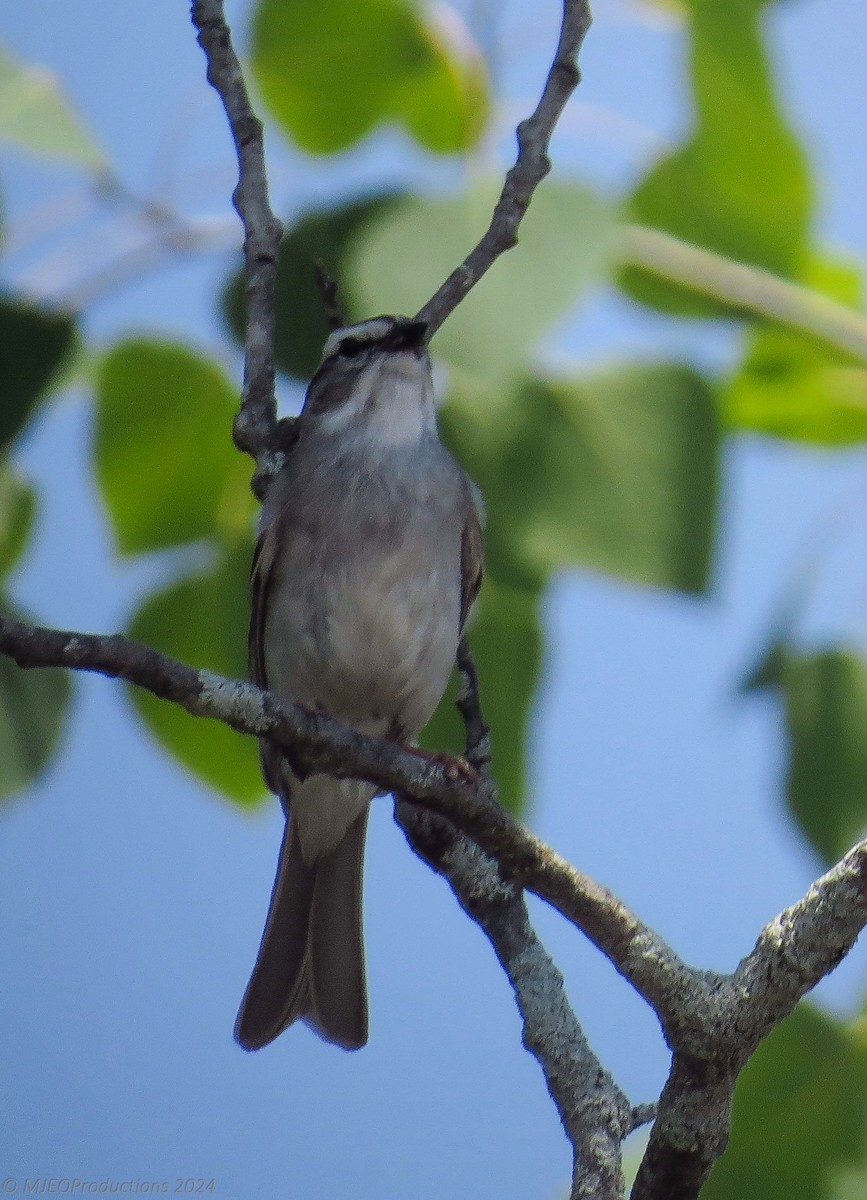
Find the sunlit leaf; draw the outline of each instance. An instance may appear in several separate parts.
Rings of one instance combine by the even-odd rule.
[[[856,1163],[864,1153],[867,1128],[867,1057],[857,1029],[837,1021],[804,1003],[760,1045],[736,1087],[732,1132],[728,1147],[702,1191],[702,1200],[831,1200],[828,1190],[831,1173],[846,1164]]]
[[[691,0],[693,19],[690,28],[693,79],[697,124],[689,142],[656,165],[634,193],[629,210],[634,220],[657,227],[739,261],[753,263],[785,276],[796,274],[803,254],[812,199],[812,186],[803,152],[780,110],[760,31],[757,0],[729,0],[725,3]],[[685,314],[717,315],[724,307],[634,267],[621,276],[625,289],[646,303]]]
[[[492,773],[498,785],[501,803],[515,813],[523,812],[528,804],[527,777],[529,720],[541,664],[542,636],[538,612],[540,593],[499,586],[489,577],[485,582],[473,616],[469,636],[480,679],[480,696],[485,717],[492,730]],[[464,754],[465,729],[455,706],[458,684],[456,675],[432,720],[425,731],[421,743],[426,748]]]
[[[236,390],[217,365],[179,344],[141,339],[119,343],[105,356],[99,373],[95,435],[96,471],[121,553],[137,553],[213,536],[232,539],[247,530],[253,505],[248,488],[249,468],[231,442],[231,427],[237,404]]]
[[[21,669],[8,657],[0,656],[0,799],[15,793],[31,784],[45,770],[58,746],[63,731],[72,691],[68,672],[52,669]],[[28,618],[1,601],[2,610],[19,619]]]
[[[7,462],[0,466],[0,577],[5,576],[17,563],[26,546],[32,527],[36,506],[36,498],[33,490]]]
[[[447,321],[433,342],[433,352],[470,373],[504,377],[522,363],[539,339],[588,286],[604,275],[612,245],[615,213],[611,205],[585,187],[553,181],[544,184],[537,192],[520,230],[518,246],[498,260]],[[415,313],[472,248],[489,224],[500,185],[492,183],[446,199],[407,198],[370,224],[366,233],[355,242],[348,266],[348,283],[356,311]]]
[[[95,141],[62,93],[56,77],[46,67],[21,63],[0,48],[0,140],[12,143],[29,151],[73,161],[92,168],[104,166],[106,161]]]
[[[254,16],[252,62],[254,77],[273,116],[302,148],[317,153],[332,153],[349,146],[383,122],[399,122],[425,147],[443,154],[465,150],[478,140],[488,115],[486,68],[464,29],[454,37],[455,25],[433,22],[410,0],[366,0],[362,5],[349,0],[261,0]]]
[[[515,389],[509,402],[492,403],[490,394],[457,388],[443,412],[443,427],[451,444],[482,488],[488,509],[486,552],[498,579],[540,583],[554,570],[581,564],[638,582],[699,592],[707,586],[713,543],[718,476],[719,428],[713,396],[703,378],[687,368],[660,365],[626,368],[576,381],[528,381]]]
[[[353,241],[375,217],[387,211],[395,202],[395,196],[386,195],[357,201],[337,209],[307,215],[290,228],[282,240],[278,256],[275,311],[276,323],[276,356],[278,368],[300,380],[309,380],[319,363],[322,349],[329,332],[317,278],[317,264],[321,264],[331,278],[341,283],[344,279],[346,255]],[[243,343],[245,315],[244,277],[241,271],[233,273],[223,297],[223,312],[238,343]],[[374,314],[360,312],[351,307],[351,297],[341,288],[338,298],[347,321]]]
[[[2,295],[0,299],[0,414],[0,449],[8,445],[25,425],[39,399],[72,350],[75,338],[75,324],[70,316],[47,311],[30,303]]]
[[[246,633],[248,610],[248,576],[253,544],[243,541],[215,570],[182,580],[147,598],[133,619],[129,630],[131,637],[194,666],[208,669],[237,680],[247,678]],[[143,689],[130,689],[133,706],[162,746],[190,771],[240,804],[250,804],[264,795],[256,742],[233,731],[217,721],[193,717],[175,704],[161,701]]]

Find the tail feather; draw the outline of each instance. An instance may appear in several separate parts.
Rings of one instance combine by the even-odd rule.
[[[264,1047],[296,1019],[304,1019],[327,1040],[352,1050],[367,1042],[367,1010],[361,917],[362,866],[367,813],[365,808],[334,849],[311,864],[304,862],[293,820],[287,821],[267,920],[254,970],[242,1001],[235,1028],[236,1040],[247,1050]]]
[[[333,852],[319,860],[310,916],[308,950],[309,1003],[304,1017],[325,1038],[348,1049],[356,1049],[367,1043],[368,1021],[361,904],[363,861],[367,816],[367,808],[356,819]]]

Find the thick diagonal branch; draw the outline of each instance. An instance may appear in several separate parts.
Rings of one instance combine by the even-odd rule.
[[[243,733],[271,739],[301,770],[369,780],[384,791],[403,796],[449,820],[499,863],[504,878],[538,894],[582,930],[657,1011],[665,1026],[676,1019],[684,994],[694,989],[698,974],[681,962],[668,945],[610,892],[579,871],[497,805],[490,782],[471,783],[458,764],[437,761],[391,742],[366,736],[321,712],[283,702],[247,682],[233,681],[186,665],[119,635],[105,636],[45,629],[0,616],[0,650],[23,667],[64,667],[120,677],[186,709],[195,715],[217,719]]]
[[[555,55],[536,109],[517,129],[518,151],[516,162],[508,172],[488,229],[460,266],[455,269],[434,295],[417,314],[417,319],[427,322],[430,338],[501,254],[515,246],[518,230],[537,186],[550,171],[548,148],[554,128],[570,96],[581,80],[576,59],[592,20],[588,0],[564,0],[562,23]]]
[[[699,971],[686,966],[662,940],[610,892],[577,870],[496,804],[489,780],[472,783],[458,763],[436,761],[389,741],[367,737],[318,711],[283,703],[255,686],[197,670],[125,638],[44,629],[1,616],[0,651],[24,667],[65,667],[121,677],[200,716],[218,719],[240,732],[270,739],[304,771],[365,779],[446,820],[485,853],[500,881],[495,892],[493,876],[487,875],[491,919],[484,929],[509,967],[520,1005],[531,997],[517,994],[517,964],[532,947],[516,906],[519,888],[530,889],[582,930],[657,1012],[673,1052],[673,1066],[633,1194],[634,1200],[694,1200],[727,1139],[731,1100],[737,1076],[763,1037],[790,1013],[800,997],[841,961],[867,923],[867,839],[855,846],[843,860],[813,884],[806,896],[766,925],[754,948],[732,976]],[[478,868],[483,861],[461,842],[441,853],[452,853],[453,886],[468,855]],[[605,1091],[612,1134],[622,1129],[620,1099]],[[516,942],[496,916],[508,910]]]

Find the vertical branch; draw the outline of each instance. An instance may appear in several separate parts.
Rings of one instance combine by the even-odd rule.
[[[236,445],[255,459],[258,466],[253,490],[263,491],[268,478],[279,465],[279,429],[276,417],[274,352],[276,263],[282,227],[270,208],[264,155],[263,126],[253,111],[220,0],[192,0],[192,18],[207,61],[207,78],[223,102],[237,154],[239,177],[232,199],[243,225],[246,286],[245,366],[242,406],[233,426]]]

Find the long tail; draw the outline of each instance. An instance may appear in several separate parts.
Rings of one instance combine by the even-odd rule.
[[[362,933],[361,887],[367,815],[366,807],[333,851],[309,865],[303,860],[293,820],[287,821],[267,920],[254,970],[243,999],[235,1026],[235,1036],[240,1045],[250,1051],[267,1045],[295,1020],[304,1019],[325,1039],[350,1050],[366,1045],[368,1020]]]

